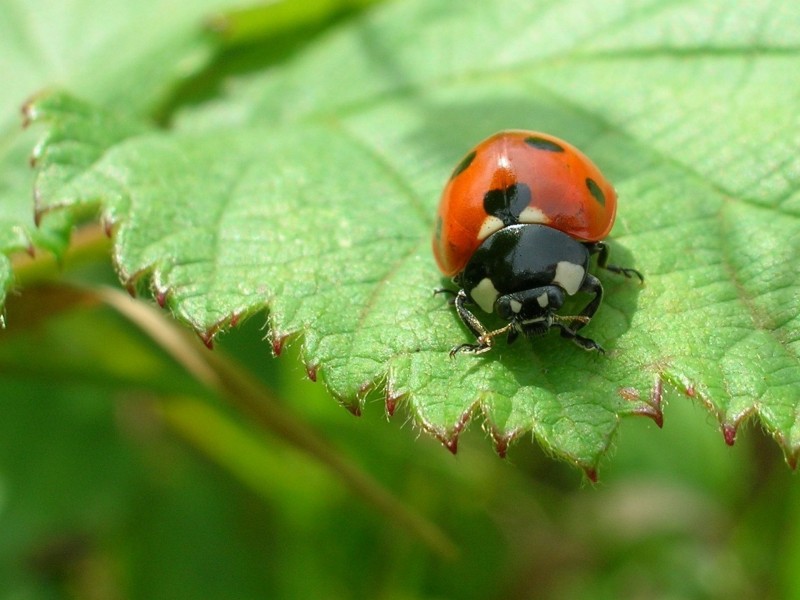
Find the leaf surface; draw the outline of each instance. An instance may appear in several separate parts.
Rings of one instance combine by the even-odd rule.
[[[202,33],[201,21],[210,13],[232,3],[221,0],[145,0],[134,4],[122,2],[86,3],[73,0],[35,0],[31,1],[9,0],[0,4],[0,73],[4,74],[0,98],[0,306],[14,280],[8,255],[36,247],[61,255],[68,242],[69,232],[77,214],[50,219],[39,230],[34,226],[32,204],[33,175],[28,165],[34,138],[22,131],[20,109],[29,98],[47,88],[62,87],[71,89],[99,104],[108,103],[121,112],[144,116],[155,112],[175,86],[206,64],[214,47]]]
[[[704,402],[716,415],[730,444],[742,419],[755,412],[794,465],[800,448],[798,424],[798,290],[793,262],[800,253],[797,221],[800,198],[797,120],[799,7],[748,2],[730,11],[725,3],[625,2],[396,3],[345,24],[279,68],[242,77],[226,95],[180,114],[172,131],[155,131],[114,116],[112,111],[55,94],[34,105],[39,119],[50,122],[49,142],[42,146],[38,184],[43,210],[99,203],[107,219],[116,224],[115,259],[124,281],[150,284],[159,300],[208,339],[227,325],[267,308],[273,344],[278,350],[286,336],[300,335],[310,374],[321,372],[330,391],[357,413],[371,389],[383,388],[389,413],[402,398],[419,424],[453,448],[470,417],[479,415],[502,454],[510,441],[529,429],[548,450],[593,474],[623,416],[642,413],[658,421],[664,383]],[[647,278],[645,287],[601,272],[607,298],[586,332],[608,349],[606,357],[583,353],[554,335],[497,349],[485,357],[447,357],[448,348],[469,338],[447,303],[430,292],[443,283],[429,252],[432,219],[441,186],[460,157],[477,141],[502,127],[544,130],[567,139],[591,155],[617,187],[621,204],[611,243],[616,263],[639,268]],[[91,140],[92,151],[75,154],[68,130]]]

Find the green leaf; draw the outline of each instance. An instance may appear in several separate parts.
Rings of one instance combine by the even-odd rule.
[[[33,176],[28,165],[32,144],[32,135],[22,132],[20,109],[29,97],[46,87],[57,85],[76,90],[99,103],[107,103],[131,114],[147,115],[157,111],[183,79],[194,74],[210,59],[213,47],[202,31],[202,21],[210,12],[232,4],[223,0],[181,1],[147,0],[134,4],[122,2],[86,3],[69,0],[36,0],[29,2],[11,0],[0,4],[0,71],[5,75],[0,93],[0,306],[13,282],[8,255],[37,246],[62,256],[76,215],[50,219],[39,230],[34,227],[31,199]]]
[[[43,210],[97,202],[116,230],[114,258],[126,284],[149,284],[160,301],[207,339],[241,318],[269,308],[270,335],[277,351],[287,336],[301,335],[304,359],[312,376],[321,371],[332,394],[358,413],[371,389],[383,388],[389,414],[401,398],[417,422],[455,450],[459,432],[477,415],[502,454],[510,441],[529,430],[548,451],[594,474],[623,416],[643,413],[659,422],[664,383],[707,405],[719,419],[730,444],[743,418],[756,413],[794,466],[800,449],[798,421],[798,290],[793,262],[800,253],[796,98],[800,92],[798,61],[800,7],[750,4],[654,2],[635,10],[627,3],[427,3],[420,0],[389,5],[346,24],[279,68],[243,77],[227,96],[180,114],[172,131],[145,131],[113,116],[115,103],[91,107],[57,94],[34,105],[40,120],[49,122],[49,141],[42,146],[38,186]],[[566,138],[590,154],[619,189],[620,208],[611,243],[616,262],[642,270],[645,286],[601,273],[607,298],[586,332],[608,349],[607,356],[588,355],[554,336],[496,349],[484,357],[447,357],[450,346],[470,339],[449,306],[430,292],[443,283],[429,252],[432,217],[443,180],[470,146],[493,131],[513,127],[544,130]],[[73,137],[91,148],[71,149]]]

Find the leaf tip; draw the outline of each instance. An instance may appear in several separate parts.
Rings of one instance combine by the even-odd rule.
[[[734,423],[722,423],[722,431],[725,442],[729,447],[734,445],[738,429],[738,424]]]
[[[397,398],[391,395],[392,394],[387,394],[385,400],[385,411],[388,417],[393,417],[396,409],[397,403]]]
[[[42,198],[41,191],[38,185],[34,185],[33,192],[33,198],[34,212],[33,216],[34,220],[34,223],[37,228],[40,227],[43,216],[46,214],[47,210],[46,208],[42,206]]]
[[[640,393],[636,388],[630,387],[618,388],[618,394],[623,400],[634,403],[639,403],[639,406],[633,409],[633,414],[646,417],[652,419],[659,428],[663,428],[663,412],[662,408],[663,382],[661,377],[657,377],[651,390],[649,397],[643,400]]]
[[[520,430],[514,430],[502,432],[493,424],[490,424],[488,418],[484,427],[489,423],[489,434],[492,440],[496,452],[499,457],[505,459],[510,446],[519,436],[523,432]]]
[[[458,437],[459,436],[455,435],[450,438],[444,438],[440,440],[445,447],[454,455],[456,455],[458,451]]]
[[[29,127],[38,117],[38,111],[36,105],[37,100],[40,98],[38,94],[31,97],[23,103],[20,109],[22,120],[22,127],[25,128]]]
[[[165,308],[167,301],[168,290],[165,289],[157,290],[155,295],[155,299],[160,308]]]
[[[343,406],[354,416],[358,417],[362,416],[362,411],[360,402],[356,401],[351,401],[349,402],[342,402]]]
[[[276,358],[280,356],[285,346],[287,339],[289,338],[289,334],[279,331],[273,327],[271,327],[269,336],[273,354]],[[309,365],[306,366],[308,371]],[[315,379],[311,380],[315,382]]]
[[[213,330],[207,330],[205,331],[198,331],[197,334],[205,346],[210,350],[214,350],[214,337],[216,332]]]
[[[398,404],[405,398],[406,394],[402,392],[398,392],[387,388],[385,399],[385,410],[388,417],[390,418],[394,416]]]
[[[453,454],[457,454],[458,446],[458,442],[459,430],[454,430],[449,432],[444,429],[427,422],[423,421],[421,425],[423,429],[434,437],[447,449]]]
[[[318,374],[318,370],[319,364],[306,364],[306,374],[310,381],[315,382],[317,381]]]
[[[791,444],[787,439],[786,435],[778,433],[773,435],[775,440],[783,451],[786,464],[792,471],[796,471],[798,466],[798,461],[800,458],[800,447]]]
[[[494,444],[496,452],[500,458],[506,458],[509,445],[510,441],[510,437],[494,437]]]
[[[452,427],[448,429],[438,426],[426,421],[421,422],[423,429],[435,437],[453,454],[457,454],[459,437],[461,433],[466,427],[469,422],[477,404],[473,404],[470,408],[463,412],[455,422]]]
[[[592,484],[596,484],[598,481],[598,472],[596,467],[592,467],[582,466],[583,470],[587,478]]]

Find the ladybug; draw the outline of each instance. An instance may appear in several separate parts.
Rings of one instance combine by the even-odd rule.
[[[602,241],[614,224],[617,196],[613,187],[586,155],[570,144],[546,133],[509,129],[495,134],[475,146],[456,166],[442,194],[433,238],[433,251],[440,270],[458,286],[458,291],[438,289],[454,295],[453,303],[459,318],[476,338],[476,343],[456,345],[449,354],[483,354],[492,348],[496,337],[506,334],[510,344],[521,334],[527,337],[543,335],[553,328],[585,350],[604,352],[598,343],[577,333],[595,315],[604,294],[601,282],[589,272],[589,257],[598,254],[597,267],[644,281],[639,270],[608,264],[609,248]],[[568,296],[583,292],[594,296],[578,315],[566,316],[557,314]],[[485,313],[495,313],[508,324],[489,332],[470,309],[474,304]]]

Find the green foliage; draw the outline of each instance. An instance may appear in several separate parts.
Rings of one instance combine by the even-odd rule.
[[[797,258],[800,203],[797,113],[800,9],[792,3],[661,2],[478,2],[410,0],[359,11],[368,1],[279,2],[242,10],[237,2],[68,3],[40,0],[35,11],[14,1],[0,5],[0,62],[9,76],[0,94],[0,294],[13,290],[0,356],[4,397],[14,399],[0,436],[0,581],[13,581],[17,595],[45,594],[15,568],[20,555],[43,579],[66,580],[70,591],[95,589],[93,576],[119,568],[141,574],[129,587],[140,597],[253,596],[268,588],[285,597],[418,596],[528,596],[548,580],[556,597],[653,597],[668,588],[676,597],[758,597],[796,589],[797,542],[780,537],[797,516],[784,473],[775,474],[770,448],[738,443],[731,456],[682,394],[710,409],[731,445],[743,420],[754,414],[794,467],[800,454]],[[606,357],[582,353],[554,335],[497,349],[485,357],[448,357],[448,349],[470,337],[442,298],[430,293],[443,282],[429,253],[432,219],[442,184],[463,153],[478,140],[501,128],[537,129],[559,135],[587,151],[619,189],[620,209],[611,242],[615,262],[642,270],[645,286],[601,273],[608,297],[586,332],[608,349]],[[328,471],[285,448],[288,426],[279,420],[270,426],[286,439],[265,441],[233,411],[216,405],[222,394],[153,332],[158,347],[106,312],[78,310],[101,297],[105,257],[89,243],[90,266],[74,269],[67,248],[73,227],[99,218],[107,226],[117,278],[130,290],[153,297],[175,317],[258,373],[300,409],[300,420],[318,425],[455,536],[465,551],[457,567],[446,567],[394,540],[365,516],[352,525],[352,502]],[[545,451],[594,475],[624,416],[645,415],[660,423],[664,396],[676,423],[657,448],[647,422],[628,421],[609,479],[614,493],[572,497],[564,474],[523,443],[517,452],[508,445],[530,431]],[[369,427],[329,410],[320,394],[301,387],[266,355],[291,340],[308,373],[354,413],[366,411]],[[458,461],[380,420],[379,397],[390,415],[401,405],[416,423],[454,450],[463,436]],[[513,453],[514,470],[481,454],[463,431],[477,417],[501,454]],[[220,576],[207,574],[205,550],[255,516],[252,532],[219,550]],[[205,454],[237,483],[200,469],[159,427]],[[82,292],[37,293],[38,282],[75,281]],[[309,553],[297,540],[315,524],[320,553]],[[602,568],[602,576],[570,560],[588,553]],[[45,269],[45,253],[68,266],[64,276]],[[321,452],[316,459],[341,476],[347,469]],[[355,569],[342,575],[341,564],[360,564],[374,579]],[[31,264],[18,256],[35,248],[39,258]],[[174,560],[150,560],[153,546]],[[662,473],[657,485],[636,478]],[[28,130],[17,128],[22,103]],[[267,342],[256,329],[268,318]],[[218,336],[246,320],[244,331]]]
[[[783,53],[749,58],[748,48],[790,35],[783,21],[732,39],[726,31],[699,31],[693,44],[663,32],[644,49],[634,15],[612,42],[583,36],[572,4],[555,10],[570,35],[527,43],[549,20],[533,6],[513,20],[498,22],[499,8],[487,6],[452,12],[404,3],[350,23],[278,68],[244,77],[242,86],[207,107],[184,111],[171,131],[150,130],[62,94],[45,97],[29,105],[29,119],[51,123],[47,139],[39,146],[37,192],[40,212],[98,202],[106,220],[117,225],[114,256],[122,278],[129,286],[145,280],[164,304],[208,340],[230,323],[268,308],[274,344],[299,333],[308,368],[323,373],[331,393],[358,412],[369,389],[383,385],[389,409],[402,397],[418,423],[452,447],[471,415],[480,413],[500,452],[528,429],[547,449],[593,473],[622,415],[645,414],[659,420],[662,381],[680,388],[713,408],[730,442],[742,418],[756,412],[794,465],[800,445],[796,430],[797,354],[791,343],[799,323],[788,262],[800,249],[792,230],[796,215],[791,146],[773,141],[793,117],[790,84],[767,96],[763,85],[785,69]],[[613,235],[620,262],[637,266],[648,276],[644,289],[606,277],[609,298],[590,330],[610,352],[607,357],[587,356],[552,338],[496,351],[487,359],[449,359],[445,350],[466,337],[450,310],[429,291],[441,282],[430,257],[428,238],[439,187],[460,153],[489,132],[506,126],[546,129],[573,141],[597,159],[620,189],[620,219]],[[729,128],[743,105],[752,111],[772,109],[773,123],[765,128]],[[591,28],[615,27],[620,14],[597,7]],[[708,98],[735,98],[704,117]],[[662,11],[656,24],[681,17],[682,7]],[[713,81],[699,76],[711,68],[721,70]],[[739,75],[747,58],[750,78],[742,83]],[[733,147],[738,151],[728,158],[716,149]],[[464,45],[466,31],[481,42]]]

